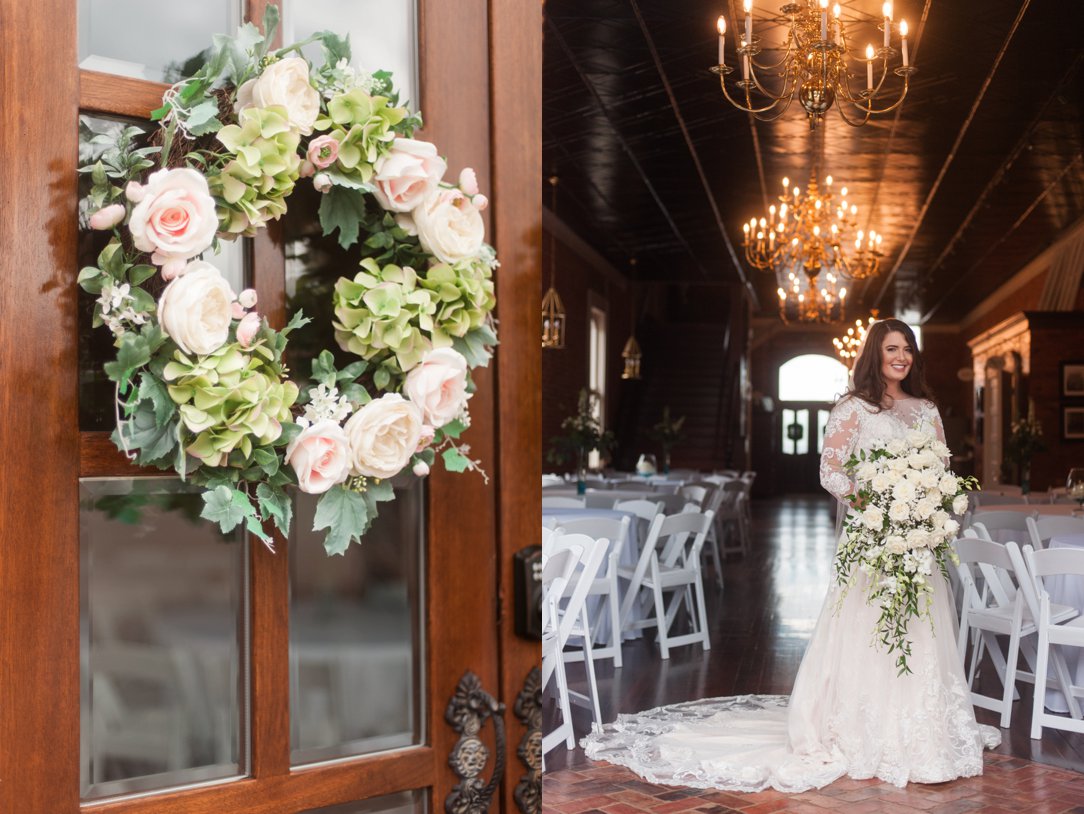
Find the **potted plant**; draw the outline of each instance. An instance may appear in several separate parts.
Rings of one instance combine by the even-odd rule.
[[[1032,457],[1037,453],[1046,450],[1042,437],[1042,425],[1029,411],[1029,416],[1013,423],[1011,433],[1005,442],[1005,458],[1020,467],[1021,489],[1022,493],[1026,495],[1030,490],[1030,466]]]
[[[652,439],[659,442],[662,448],[663,458],[663,473],[667,474],[670,470],[670,454],[672,447],[681,442],[684,438],[683,427],[685,416],[672,420],[669,406],[664,406],[661,420],[654,425],[649,435]]]
[[[578,400],[577,413],[564,419],[561,425],[564,434],[552,437],[547,457],[549,461],[560,464],[570,459],[574,459],[576,463],[577,491],[582,495],[585,491],[588,454],[595,449],[602,455],[606,455],[615,445],[615,438],[612,432],[602,430],[599,415],[599,399],[597,393],[581,388]]]

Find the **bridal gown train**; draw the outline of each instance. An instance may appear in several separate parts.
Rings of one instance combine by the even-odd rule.
[[[896,656],[874,642],[873,631],[880,613],[865,603],[866,577],[862,573],[840,601],[841,589],[832,583],[789,697],[754,695],[702,700],[626,715],[583,740],[586,757],[626,766],[652,783],[751,792],[769,788],[791,793],[822,787],[845,775],[858,779],[876,778],[901,787],[909,782],[936,783],[983,773],[983,750],[1000,744],[999,730],[977,724],[956,646],[956,619],[948,585],[936,572],[930,620],[912,620],[908,627],[912,646],[909,675],[897,676]],[[921,425],[933,426],[943,441],[943,430],[937,408],[921,399],[903,399],[881,412],[852,397],[837,404],[828,421],[821,464],[821,484],[840,500],[851,491],[851,482],[841,466],[854,450],[871,448]]]

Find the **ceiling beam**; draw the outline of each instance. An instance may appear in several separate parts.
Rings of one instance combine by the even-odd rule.
[[[615,120],[594,84],[583,70],[567,42],[552,19],[547,18],[545,24],[589,93],[608,124],[614,135],[668,224],[678,241],[687,253],[702,276],[709,278],[710,276],[674,220],[673,216],[648,177],[641,163],[617,125]]]
[[[687,149],[714,217],[715,222],[737,274],[754,308],[759,309],[760,305],[755,289],[745,274],[740,260],[728,235],[714,194],[707,178],[697,150],[692,140],[678,102],[672,88],[658,52],[641,12],[637,0],[630,0],[631,7],[653,60],[655,67],[668,98],[670,106],[682,134]]]
[[[955,140],[915,220],[912,230],[891,271],[885,275],[884,282],[874,304],[879,308],[889,287],[904,261],[939,189],[972,123],[1002,60],[1030,4],[1030,0],[1024,0],[983,83],[978,92]]]

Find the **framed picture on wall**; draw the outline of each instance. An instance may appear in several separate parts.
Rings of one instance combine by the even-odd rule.
[[[1084,406],[1062,406],[1062,436],[1064,440],[1084,440]]]
[[[1061,369],[1062,373],[1061,380],[1061,393],[1062,397],[1084,397],[1084,361],[1076,361],[1074,362],[1061,362]]]

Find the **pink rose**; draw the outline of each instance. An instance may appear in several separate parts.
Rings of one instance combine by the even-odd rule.
[[[111,229],[125,218],[126,208],[120,204],[114,204],[103,207],[90,216],[89,224],[92,229],[99,230],[106,230]]]
[[[330,166],[337,160],[339,149],[339,143],[335,138],[329,135],[324,135],[311,140],[307,153],[307,158],[316,168],[325,169]]]
[[[258,312],[251,312],[244,315],[237,326],[236,333],[236,337],[239,344],[244,348],[249,348],[252,344],[261,326],[261,320]]]
[[[315,167],[312,162],[308,160],[303,160],[299,172],[299,177],[304,178],[311,178],[315,173]]]
[[[336,423],[330,420],[323,420],[305,429],[287,447],[285,461],[292,466],[297,475],[299,487],[305,493],[320,494],[347,479],[350,469],[350,448],[348,439],[343,429]]]
[[[200,254],[210,246],[219,225],[214,201],[210,195],[206,178],[194,169],[162,169],[152,174],[142,189],[143,197],[132,211],[129,226],[135,247],[142,251],[152,253],[152,262],[164,266],[167,262],[188,260]]]
[[[380,478],[390,478],[402,470],[410,461],[417,446],[422,424],[421,415],[417,406],[398,394],[386,393],[381,398],[368,402],[350,417],[345,426],[345,431],[350,443],[350,453],[352,461],[352,474]]]
[[[432,442],[435,436],[435,428],[425,423],[422,427],[416,452],[420,452],[429,446]]]
[[[469,196],[478,195],[479,189],[475,172],[473,169],[468,167],[463,169],[459,176],[459,186],[462,191]]]
[[[432,427],[441,427],[455,419],[462,411],[469,397],[466,388],[467,361],[463,355],[451,348],[437,348],[427,352],[419,363],[409,371],[403,386],[403,392],[422,412],[424,423]]]
[[[125,194],[129,201],[133,203],[139,203],[143,198],[145,194],[143,186],[134,180],[128,183],[125,188]]]
[[[373,174],[374,195],[385,210],[396,212],[409,212],[419,205],[438,185],[446,169],[446,163],[437,153],[436,147],[430,143],[407,138],[395,138],[390,150],[376,161]]]

